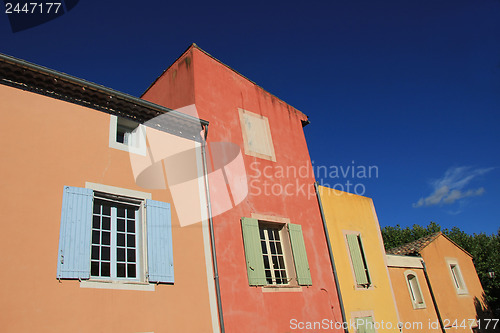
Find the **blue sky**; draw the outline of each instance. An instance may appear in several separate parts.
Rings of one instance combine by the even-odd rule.
[[[427,224],[432,220],[447,228],[457,226],[469,233],[496,233],[500,225],[500,130],[500,4],[499,0],[342,1],[318,2],[239,2],[97,1],[81,0],[72,10],[54,20],[28,30],[12,33],[6,14],[0,12],[0,52],[79,77],[137,96],[193,42],[214,56],[309,116],[312,123],[304,128],[314,166],[326,166],[328,170],[377,166],[370,178],[327,175],[317,180],[340,189],[346,189],[348,181],[365,195],[373,198],[381,226]]]

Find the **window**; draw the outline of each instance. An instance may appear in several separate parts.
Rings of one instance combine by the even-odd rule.
[[[374,323],[373,318],[372,316],[364,316],[366,317],[361,317],[355,318],[356,328],[356,332],[359,333],[375,333]]]
[[[110,123],[109,146],[113,148],[137,154],[145,156],[146,154],[146,144],[145,133],[146,131],[144,125],[137,123],[132,120],[112,115],[110,117]]]
[[[128,282],[155,282],[174,283],[170,204],[151,200],[150,194],[97,184],[88,183],[88,188],[64,187],[57,268],[57,279],[104,280]]]
[[[426,308],[425,307],[425,303],[423,297],[418,280],[416,273],[412,271],[406,271],[405,276],[410,296],[411,301],[414,309]]]
[[[273,161],[276,161],[275,153],[269,125],[268,118],[239,108],[240,121],[242,130],[245,154]]]
[[[273,223],[252,218],[248,218],[242,217],[242,230],[245,252],[249,285],[260,286],[285,286],[312,285],[310,271],[301,226],[289,223]]]
[[[360,235],[358,234],[347,234],[346,237],[348,247],[352,266],[357,286],[365,288],[369,287],[371,283],[366,260],[364,253]]]
[[[458,263],[456,259],[447,259],[452,279],[452,282],[458,294],[466,294],[468,293]]]

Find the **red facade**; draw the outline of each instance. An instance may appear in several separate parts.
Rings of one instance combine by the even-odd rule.
[[[199,118],[209,121],[207,140],[209,144],[221,142],[229,146],[234,143],[241,151],[240,158],[246,172],[242,173],[242,168],[226,168],[223,175],[227,185],[210,183],[210,193],[214,215],[213,219],[224,324],[226,332],[288,332],[322,328],[336,333],[344,330],[334,327],[336,322],[343,322],[318,203],[314,189],[314,178],[307,146],[303,131],[303,125],[308,117],[193,45],[155,81],[141,98],[174,109],[191,112],[196,109]],[[301,225],[313,285],[291,286],[274,285],[260,286],[249,285],[241,219],[253,217],[261,221],[269,218],[273,223],[283,221]],[[263,144],[251,141],[253,136],[243,126],[242,112],[248,112],[261,125],[263,118],[269,125],[271,147],[255,147]],[[219,170],[218,157],[225,154],[212,148],[208,150],[212,158],[209,166],[209,170]],[[252,144],[257,151],[274,150],[269,158],[249,153],[248,145],[252,151]],[[265,135],[265,130],[254,138],[258,141]],[[226,162],[230,164],[231,157],[226,157]]]

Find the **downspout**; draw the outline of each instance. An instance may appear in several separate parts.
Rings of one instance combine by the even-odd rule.
[[[428,286],[436,313],[440,324],[441,331],[444,333],[446,333],[442,319],[437,304],[431,285],[427,272],[426,265],[423,259],[421,259],[422,265],[423,265],[424,275]]]
[[[338,279],[337,273],[330,240],[327,228],[326,221],[322,204],[321,199],[319,194],[318,183],[314,182],[317,197],[323,224],[323,227],[327,243],[331,264],[334,276],[334,280],[336,285],[336,288],[340,305],[341,314],[343,322],[344,332],[349,333],[347,325],[344,325],[346,322],[345,310],[344,309],[342,297],[339,284]]]
[[[217,261],[215,244],[213,223],[211,205],[209,186],[208,177],[208,171],[206,157],[206,150],[208,131],[208,124],[202,125],[204,133],[204,138],[202,146],[202,155],[204,171],[205,185],[207,201],[207,205],[209,224],[210,235],[211,241],[212,257],[214,274],[214,278],[216,290],[217,303],[219,320],[220,328],[220,332],[223,333],[225,332],[223,316],[221,300],[220,287],[219,281]]]

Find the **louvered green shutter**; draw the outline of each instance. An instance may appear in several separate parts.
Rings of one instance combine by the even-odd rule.
[[[267,284],[264,267],[262,251],[260,241],[259,227],[257,219],[242,217],[242,230],[246,260],[249,285],[254,285],[259,286]]]
[[[90,189],[67,186],[65,186],[63,194],[59,244],[57,267],[57,279],[90,279],[90,268],[91,230],[93,202],[93,191]]]
[[[301,225],[293,224],[288,224],[288,227],[291,244],[295,266],[298,284],[301,285],[312,285],[312,281],[305,246]]]
[[[358,238],[358,235],[352,234],[346,235],[346,236],[351,258],[357,284],[360,285],[364,285],[369,283],[361,250],[360,245]]]

